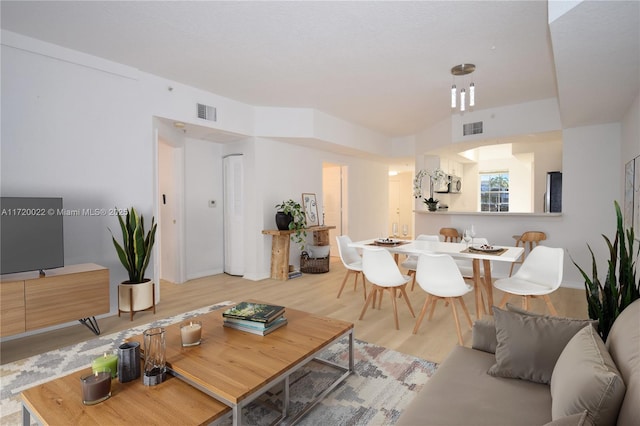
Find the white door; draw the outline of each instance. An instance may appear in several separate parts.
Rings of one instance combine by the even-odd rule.
[[[240,276],[244,275],[244,248],[243,215],[244,211],[243,192],[243,156],[239,154],[224,157],[223,162],[223,180],[224,194],[223,205],[224,253],[224,272],[231,275],[236,275]]]
[[[160,278],[173,283],[181,283],[180,270],[179,242],[180,234],[180,205],[181,190],[177,178],[180,174],[180,163],[182,156],[182,150],[171,146],[159,139],[158,148],[158,184],[159,214],[158,223],[160,242]]]

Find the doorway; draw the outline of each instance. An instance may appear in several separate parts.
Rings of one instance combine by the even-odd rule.
[[[347,185],[347,166],[340,165],[329,163],[323,163],[323,191],[322,210],[320,214],[321,223],[337,227],[329,231],[330,241],[330,251],[333,256],[338,256],[338,250],[336,240],[336,236],[348,234],[348,230]]]
[[[165,132],[160,125],[156,130],[156,172],[157,192],[156,217],[158,225],[158,230],[156,234],[156,253],[155,258],[156,268],[153,274],[161,280],[165,280],[177,284],[186,282],[184,242],[184,142],[181,137],[173,132]]]

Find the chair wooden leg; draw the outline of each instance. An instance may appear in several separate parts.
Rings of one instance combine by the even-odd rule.
[[[524,310],[529,310],[529,296],[525,295],[523,296],[522,297],[522,306]]]
[[[378,301],[378,308],[380,311],[381,307],[383,293],[383,290],[381,289],[379,289],[378,292],[379,292]]]
[[[370,293],[368,298],[366,300],[360,315],[359,320],[362,320],[367,309],[372,300],[375,300],[377,288],[377,286],[373,285]]]
[[[366,300],[367,296],[366,281],[363,273],[358,271],[357,273],[357,277],[361,275],[362,280],[363,292],[364,299]]]
[[[548,308],[552,315],[556,316],[558,315],[557,311],[552,303],[550,298],[549,295],[543,295],[543,298]]]
[[[396,293],[396,288],[393,286],[390,290],[392,301],[394,316],[394,318],[396,330],[399,330],[399,324],[397,308]]]
[[[462,308],[466,318],[468,324],[470,329],[473,327],[469,312],[464,301],[462,297],[459,297],[457,298]]]
[[[342,292],[344,288],[348,278],[352,271],[353,270],[348,269],[345,275],[339,290],[337,297],[338,298],[340,297]]]
[[[436,305],[437,301],[441,298],[438,298],[434,297],[432,301],[431,308],[431,309],[428,320],[432,320],[433,315],[434,315]]]
[[[415,314],[408,297],[406,291],[406,284],[400,287],[401,294],[403,295],[403,296],[406,303],[413,318],[415,318]]]
[[[454,303],[450,299],[452,298],[448,298],[444,299],[451,302],[450,303],[452,310],[456,326],[456,329],[460,346],[463,346],[463,342],[462,337],[459,320],[457,313],[457,311]]]
[[[504,308],[510,297],[510,295],[509,293],[505,293],[499,305],[500,308]]]
[[[408,273],[409,276],[412,276],[412,280],[411,291],[413,291],[415,286],[416,278],[416,271],[414,270],[409,270]]]
[[[426,298],[421,311],[419,317],[418,317],[413,330],[413,334],[417,334],[417,333],[429,306],[432,297],[428,294]]]

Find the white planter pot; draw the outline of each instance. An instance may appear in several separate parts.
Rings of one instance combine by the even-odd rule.
[[[153,292],[154,281],[149,280],[142,283],[132,284],[121,283],[118,287],[118,300],[119,310],[123,312],[133,312],[145,310],[151,308],[154,304],[154,290]]]

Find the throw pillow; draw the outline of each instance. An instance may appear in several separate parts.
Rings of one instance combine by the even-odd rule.
[[[549,385],[555,364],[562,351],[571,338],[581,329],[592,322],[588,320],[584,320],[523,314],[500,309],[494,306],[493,308],[496,327],[496,334],[497,344],[495,353],[496,363],[488,370],[488,374],[499,377],[516,378]]]
[[[590,416],[595,424],[614,425],[626,391],[622,378],[603,341],[593,327],[589,326],[582,329],[573,337],[562,352],[553,371],[550,388],[552,399],[552,420],[587,410]]]

